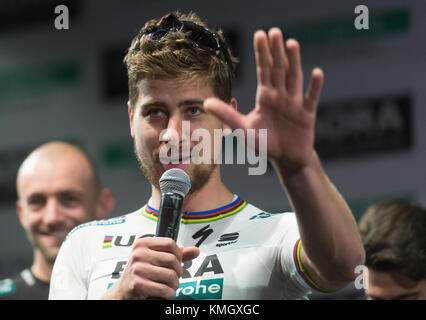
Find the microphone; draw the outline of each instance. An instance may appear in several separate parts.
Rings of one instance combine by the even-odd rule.
[[[171,238],[176,241],[178,234],[181,219],[183,199],[187,194],[191,187],[190,178],[183,169],[173,168],[164,172],[159,181],[161,193],[162,193],[155,237],[166,237]],[[147,300],[163,300],[162,298],[156,297],[147,297]]]
[[[161,193],[162,193],[156,232],[156,237],[169,237],[176,241],[177,239],[182,213],[182,208],[183,200],[189,191],[191,187],[190,179],[186,172],[178,168],[173,168],[164,172],[159,181]]]
[[[155,233],[155,237],[164,237],[171,238],[176,241],[179,231],[179,227],[182,216],[182,206],[183,200],[191,188],[191,182],[189,181],[189,177],[183,169],[173,168],[163,173],[159,181],[160,185],[161,195],[160,209],[158,211],[158,216],[157,229]],[[163,300],[162,298],[154,297],[147,297],[146,300]]]

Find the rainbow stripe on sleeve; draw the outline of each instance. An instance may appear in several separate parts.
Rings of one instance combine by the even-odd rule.
[[[318,285],[311,277],[305,268],[302,264],[300,252],[301,248],[301,239],[298,239],[294,247],[293,256],[294,262],[296,267],[299,274],[310,287],[320,292],[325,293],[329,293],[334,291],[331,290],[327,290]]]
[[[235,214],[246,208],[247,202],[239,198],[227,205],[212,210],[197,212],[183,212],[181,222],[184,224],[190,224],[211,222],[222,219]],[[158,219],[158,210],[151,207],[147,204],[142,209],[142,215],[152,220],[157,221]]]

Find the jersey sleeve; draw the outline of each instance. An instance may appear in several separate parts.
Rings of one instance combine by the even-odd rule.
[[[88,287],[87,282],[90,262],[88,259],[87,246],[84,245],[84,230],[75,231],[74,229],[66,238],[61,247],[55,262],[50,283],[49,300],[80,300],[87,299]]]
[[[17,299],[15,298],[16,292],[16,286],[14,280],[11,278],[6,278],[8,279],[0,280],[0,300]]]
[[[287,289],[289,296],[298,296],[301,298],[308,298],[307,296],[313,292],[320,293],[330,293],[331,291],[323,288],[314,281],[304,267],[301,260],[300,252],[302,244],[295,214],[292,214],[291,218],[282,225],[282,230],[284,230],[281,247],[281,252],[279,253],[280,265],[287,280],[288,288]]]
[[[297,256],[295,254],[295,250],[300,242],[300,236],[295,215],[294,213],[286,213],[285,218],[280,221],[280,228],[281,235],[278,256],[278,266],[282,272],[282,276],[284,287],[284,299],[308,299],[308,295],[312,293],[312,288],[306,281],[299,269],[298,266]]]

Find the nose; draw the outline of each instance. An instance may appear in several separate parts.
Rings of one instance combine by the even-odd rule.
[[[160,141],[163,141],[167,143],[178,144],[189,139],[190,131],[190,126],[189,121],[185,121],[179,116],[172,116],[168,118],[167,128],[162,131],[160,135]]]
[[[46,226],[51,227],[53,227],[60,224],[64,221],[64,214],[63,214],[61,206],[58,200],[54,197],[49,197],[47,200],[46,206],[45,207],[45,211],[43,215],[43,222]]]

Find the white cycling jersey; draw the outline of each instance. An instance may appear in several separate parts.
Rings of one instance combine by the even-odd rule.
[[[175,299],[306,299],[312,288],[308,276],[302,272],[299,255],[300,242],[295,213],[266,213],[242,200],[236,196],[230,204],[216,209],[202,212],[184,212],[182,218],[177,241],[178,246],[198,246],[201,254],[195,259],[183,264],[184,272],[180,280],[180,286],[175,293]],[[144,207],[132,213],[113,219],[90,222],[74,228],[69,234],[63,244],[57,257],[52,274],[49,299],[97,299],[103,296],[107,291],[119,278],[126,265],[134,243],[139,238],[155,235],[158,216],[158,212],[146,204]]]

